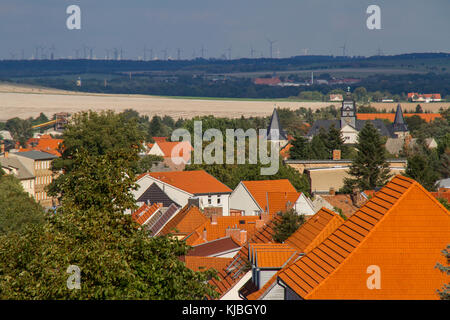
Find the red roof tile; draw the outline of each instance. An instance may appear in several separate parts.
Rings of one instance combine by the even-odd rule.
[[[270,180],[248,181],[241,181],[241,182],[257,203],[264,212],[267,212],[268,209],[267,202],[268,193],[273,192],[296,193],[297,191],[292,185],[288,179],[282,179],[278,180]]]
[[[145,224],[146,221],[151,218],[153,214],[155,214],[158,210],[162,208],[164,206],[160,203],[156,203],[147,207],[146,203],[133,213],[132,214],[132,219],[141,225]]]
[[[161,235],[166,235],[170,233],[177,235],[186,235],[191,233],[197,228],[201,225],[210,220],[195,206],[187,205],[179,211],[163,228],[159,233]]]

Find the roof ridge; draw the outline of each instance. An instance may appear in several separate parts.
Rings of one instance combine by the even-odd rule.
[[[319,288],[323,286],[331,277],[332,274],[334,274],[343,267],[344,264],[348,261],[350,257],[354,255],[358,248],[362,247],[362,244],[366,242],[370,234],[373,234],[374,230],[378,229],[381,224],[392,211],[411,190],[414,185],[419,183],[407,177],[407,181],[411,180],[414,182],[408,187],[406,189],[402,194],[390,208],[382,216],[363,238],[363,239],[356,244],[356,245],[347,256],[343,258],[342,262],[338,263],[337,267],[332,270],[326,277],[323,281],[322,281],[316,286],[308,293],[304,296],[305,300],[308,297]],[[332,236],[350,221],[350,219],[348,219],[331,234],[320,244],[316,248],[320,246],[321,244]],[[352,215],[353,216],[357,214],[363,208],[376,197],[376,193],[371,199]],[[396,183],[391,181],[397,177],[399,178],[404,176],[396,175],[393,179],[386,184],[380,191],[390,183]]]

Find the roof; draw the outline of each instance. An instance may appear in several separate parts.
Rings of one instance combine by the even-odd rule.
[[[222,297],[235,286],[238,281],[244,276],[249,269],[249,263],[248,256],[249,248],[248,243],[269,243],[274,241],[273,240],[272,236],[274,232],[273,226],[273,220],[271,220],[260,230],[258,231],[252,236],[247,244],[243,246],[240,250],[233,258],[233,260],[218,272],[219,279],[212,279],[208,282],[215,286],[221,297]]]
[[[263,268],[276,269],[280,268],[295,255],[298,251],[286,244],[278,243],[259,243],[255,244],[249,243],[249,258],[250,262],[258,268]]]
[[[332,211],[325,208],[322,208],[314,215],[300,226],[298,230],[291,235],[285,242],[286,244],[300,252],[307,253],[323,241],[329,235],[341,225],[344,221],[339,215]]]
[[[58,156],[56,156],[47,152],[40,151],[34,150],[30,150],[32,151],[18,152],[13,154],[24,157],[35,160],[50,160],[58,158]]]
[[[256,231],[256,221],[260,220],[260,216],[217,216],[217,223],[213,224],[209,219],[198,227],[197,227],[193,233],[186,238],[186,243],[193,246],[210,241],[225,237],[227,234],[227,229],[231,229],[235,228],[247,231],[247,239],[251,237]],[[206,239],[204,239],[205,231],[206,233]]]
[[[437,181],[436,183],[436,187],[439,188],[449,188],[450,190],[450,178],[445,178],[447,179],[442,179]]]
[[[445,275],[435,268],[436,262],[444,263],[441,251],[448,245],[450,225],[450,213],[433,196],[414,180],[397,175],[371,198],[371,199],[319,245],[296,262],[283,270],[277,278],[291,288],[302,299],[382,299],[386,300],[397,299],[439,299],[436,291],[447,280]],[[372,291],[367,285],[371,279],[372,267],[381,271],[381,288]]]
[[[12,157],[0,157],[0,165],[17,169],[18,175],[17,173],[17,178],[21,180],[28,180],[33,179],[36,177],[21,163],[20,158]]]
[[[392,125],[394,133],[395,132],[406,132],[408,131],[408,127],[404,120],[403,113],[400,104],[398,104],[397,107],[394,121]]]
[[[197,228],[208,220],[208,219],[196,206],[192,206],[188,204],[179,211],[163,228],[159,233],[161,235],[166,235],[170,233],[186,235],[192,232]]]
[[[272,78],[256,78],[254,79],[254,83],[258,85],[276,85],[280,83],[281,81],[278,77],[274,77]]]
[[[338,194],[336,195],[322,195],[320,196],[334,207],[341,209],[343,214],[347,217],[349,217],[360,208],[354,205],[350,195],[348,194]]]
[[[447,200],[450,204],[450,189],[442,188],[437,191],[439,192],[431,192],[432,195],[438,199],[443,199]]]
[[[269,214],[275,214],[279,212],[283,212],[293,207],[293,206],[300,196],[302,194],[298,192],[268,192],[267,197],[269,204]]]
[[[281,179],[279,180],[270,180],[248,181],[241,181],[241,182],[259,206],[263,211],[267,211],[267,199],[268,193],[272,192],[276,192],[295,193],[297,192],[288,179]]]
[[[366,120],[385,119],[391,121],[389,122],[394,122],[395,118],[395,113],[358,113],[357,115],[357,119],[360,120]],[[438,113],[403,113],[404,118],[405,117],[418,116],[427,122],[431,122],[438,118],[442,118],[442,115]]]
[[[185,256],[184,259],[186,267],[194,271],[205,271],[212,268],[212,269],[219,270],[231,262],[232,258],[209,257],[191,256]]]
[[[273,113],[270,120],[268,129],[267,130],[267,140],[277,140],[275,141],[283,140],[287,140],[286,132],[282,129],[277,110],[278,109],[274,108]]]
[[[370,121],[375,128],[377,128],[381,135],[391,137],[395,137],[391,127],[386,125],[381,119],[367,120],[362,120],[356,119],[355,126],[357,131],[361,131],[367,121]],[[341,120],[331,120],[319,119],[314,122],[307,135],[308,136],[313,136],[318,134],[321,128],[324,128],[327,132],[334,124],[335,128],[341,129]]]
[[[152,183],[137,200],[137,202],[144,202],[148,204],[161,203],[163,204],[163,207],[168,207],[172,204],[174,204],[180,207],[180,205],[178,204],[169,197],[156,183]]]
[[[203,243],[192,247],[186,255],[189,256],[211,256],[221,254],[225,252],[241,249],[241,245],[235,241],[231,236],[222,238]]]
[[[173,142],[159,141],[154,144],[155,145],[156,145],[160,148],[164,155],[164,157],[168,157],[171,158],[172,156],[184,158],[186,161],[190,159],[191,152],[193,149],[190,143],[186,141],[178,142]]]
[[[156,203],[150,206],[149,206],[145,204],[138,209],[134,212],[132,214],[132,218],[133,220],[141,225],[145,224],[151,217],[154,214],[161,208],[162,208],[162,204],[158,204]]]
[[[63,148],[59,146],[65,141],[62,139],[55,139],[53,138],[49,135],[41,135],[40,138],[30,138],[27,142],[27,148],[24,149],[25,151],[34,150],[46,152],[50,153],[59,157],[61,156],[60,149]]]
[[[298,254],[294,255],[285,262],[286,267],[290,265],[296,261],[300,252],[306,254],[318,245],[338,228],[344,221],[335,213],[322,207],[322,209],[309,219],[295,232],[285,241],[285,245],[295,249]],[[261,289],[248,295],[245,299],[252,300],[257,300],[266,293],[268,289],[275,285],[277,277],[281,273],[282,269],[280,269]]]
[[[147,175],[148,175],[160,181],[182,190],[194,195],[199,194],[231,193],[233,191],[224,184],[203,170],[199,170],[197,171],[183,171],[161,172],[155,172],[145,173],[139,176],[138,180]]]

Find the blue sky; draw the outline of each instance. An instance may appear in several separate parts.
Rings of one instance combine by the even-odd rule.
[[[386,54],[394,54],[410,52],[450,52],[450,20],[448,16],[450,9],[450,1],[446,0],[357,0],[231,0],[225,1],[205,0],[19,0],[0,0],[0,58],[21,57],[23,53],[27,59],[34,53],[36,46],[55,47],[56,56],[76,56],[75,48],[82,56],[83,46],[92,47],[95,57],[103,57],[114,48],[122,48],[125,58],[136,58],[144,55],[144,45],[159,57],[163,57],[163,50],[167,48],[167,56],[177,57],[177,48],[181,49],[182,59],[200,55],[202,45],[208,57],[218,57],[231,51],[232,58],[249,57],[251,48],[255,49],[254,56],[270,56],[268,39],[276,40],[273,46],[273,56],[286,57],[305,53],[305,48],[309,54],[342,54],[341,46],[345,43],[349,55],[374,55],[379,48]],[[73,4],[80,5],[82,30],[67,30],[66,25],[66,7]],[[381,30],[368,30],[366,26],[366,9],[371,3],[381,7]]]

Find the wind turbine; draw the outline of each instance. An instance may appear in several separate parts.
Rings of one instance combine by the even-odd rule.
[[[270,39],[266,37],[266,39],[269,43],[270,51],[270,57],[272,60],[273,56],[273,44],[277,42],[276,40],[270,40]]]
[[[255,51],[252,45],[250,51],[251,58],[254,58],[254,54],[256,53],[256,49]]]
[[[343,49],[343,55],[345,58],[346,54],[346,43],[344,43],[344,45],[340,47],[339,48]]]

